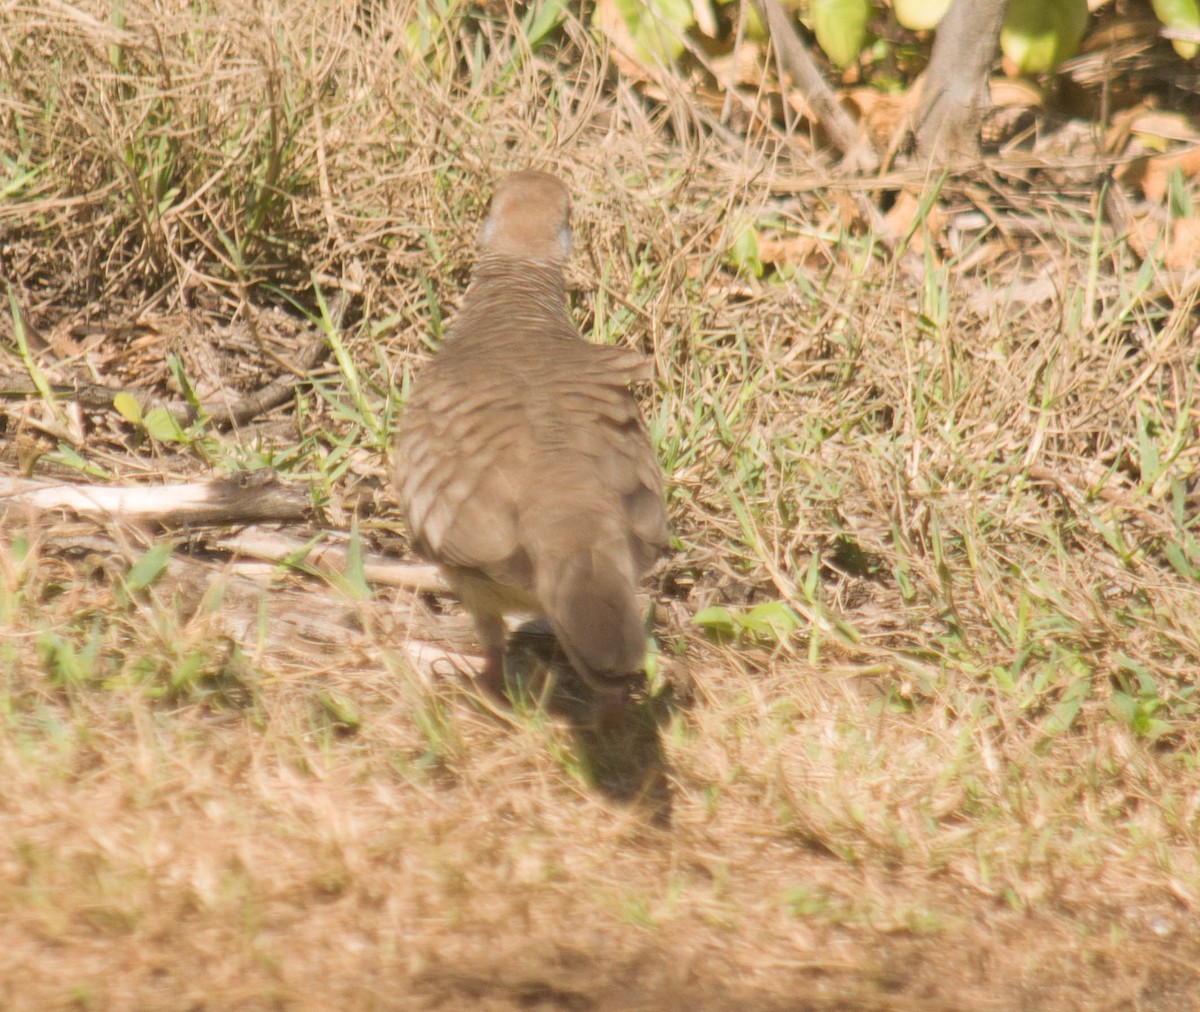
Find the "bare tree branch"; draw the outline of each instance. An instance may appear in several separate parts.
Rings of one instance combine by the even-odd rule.
[[[878,169],[879,159],[869,140],[837,100],[778,0],[755,0],[776,50],[793,83],[800,91],[834,144],[843,155],[843,165],[853,173],[872,173]]]

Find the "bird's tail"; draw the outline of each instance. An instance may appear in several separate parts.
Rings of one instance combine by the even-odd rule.
[[[643,669],[647,637],[638,602],[633,556],[626,537],[619,535],[595,541],[568,553],[535,559],[537,594],[553,630],[573,667],[597,688],[620,688]]]

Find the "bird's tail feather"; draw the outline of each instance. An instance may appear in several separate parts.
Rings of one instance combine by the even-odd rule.
[[[602,686],[619,686],[643,669],[646,646],[646,630],[638,605],[632,555],[626,539],[621,538],[578,550],[568,555],[538,561],[538,595],[553,629],[568,659],[581,675]]]

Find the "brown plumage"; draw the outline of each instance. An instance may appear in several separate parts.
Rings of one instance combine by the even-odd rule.
[[[397,477],[399,496],[418,550],[438,563],[474,620],[489,658],[484,681],[495,691],[501,687],[506,612],[544,614],[572,666],[594,686],[617,690],[642,669],[647,637],[636,596],[639,581],[669,542],[660,468],[629,383],[650,376],[652,365],[632,350],[597,346],[583,341],[568,316],[562,267],[570,249],[568,193],[557,177],[527,170],[501,180],[479,235],[480,256],[460,311],[436,357],[418,374],[398,434]]]

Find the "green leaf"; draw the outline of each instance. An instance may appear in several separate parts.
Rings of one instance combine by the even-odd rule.
[[[540,42],[563,21],[565,14],[565,0],[544,0],[544,2],[531,4],[522,22],[523,33],[530,49],[535,50]]]
[[[761,643],[782,643],[800,623],[801,619],[793,609],[783,601],[771,601],[756,606],[745,612],[737,612],[722,606],[711,606],[696,614],[692,621],[718,640],[732,640],[748,637]]]
[[[333,690],[318,690],[316,695],[319,702],[332,722],[337,726],[345,730],[354,730],[360,727],[362,722],[361,712],[353,698]]]
[[[734,241],[730,248],[728,256],[729,263],[740,272],[755,277],[761,277],[764,271],[764,266],[760,258],[757,231],[751,223],[748,222],[739,227]]]
[[[44,164],[17,172],[6,180],[0,183],[0,201],[4,201],[18,196],[32,184],[44,170]],[[6,160],[6,167],[11,171],[15,171],[15,166]]]
[[[72,643],[49,631],[39,636],[37,646],[41,663],[51,682],[56,685],[83,684],[87,677],[87,672],[79,654]]]
[[[644,661],[644,670],[647,684],[652,688],[655,695],[661,687],[658,682],[659,670],[659,648],[657,640],[654,636],[649,636]]]
[[[743,625],[746,630],[761,638],[783,642],[800,623],[800,619],[794,610],[783,601],[772,601],[754,607],[743,617]]]
[[[22,314],[19,307],[15,291],[10,283],[6,285],[14,335],[20,356],[30,377],[44,402],[49,405],[54,404],[54,397],[46,377],[38,367],[29,349]]]
[[[1058,735],[1070,729],[1074,722],[1084,701],[1091,694],[1091,683],[1089,679],[1080,679],[1071,685],[1043,723],[1042,731],[1049,736]]]
[[[1141,481],[1147,486],[1153,483],[1159,476],[1161,472],[1160,458],[1152,429],[1154,424],[1151,418],[1143,411],[1139,410],[1137,424],[1137,435],[1139,451],[1139,466]]]
[[[1155,14],[1166,28],[1193,31],[1200,31],[1200,4],[1195,0],[1152,0],[1152,6]],[[1200,46],[1196,42],[1181,40],[1171,40],[1176,53],[1184,59],[1193,59],[1200,50]]]
[[[355,600],[369,600],[371,596],[371,590],[366,578],[363,557],[362,544],[357,519],[352,524],[351,534],[346,556],[347,560],[345,577],[346,587]]]
[[[175,417],[166,409],[162,407],[157,407],[145,414],[143,424],[147,432],[154,438],[163,442],[182,442],[186,440],[186,436]]]
[[[161,542],[150,549],[134,564],[129,573],[127,584],[131,589],[138,590],[147,588],[157,580],[165,570],[174,547],[171,542]]]
[[[615,12],[627,31],[635,51],[633,55],[641,62],[651,66],[673,62],[683,50],[683,35],[694,25],[695,18],[690,0],[602,0],[596,5],[593,15],[593,26],[605,31],[605,19]],[[620,43],[614,32],[614,42]]]
[[[719,606],[709,606],[698,613],[692,619],[693,623],[710,632],[720,636],[731,637],[735,636],[740,628],[740,624],[729,609]]]
[[[130,394],[126,392],[121,392],[114,395],[113,406],[118,413],[128,421],[136,425],[141,425],[143,421],[141,408],[137,400]]]
[[[756,3],[743,4],[745,16],[744,24],[745,36],[749,40],[760,43],[765,43],[768,39],[768,32]]]
[[[1163,552],[1168,562],[1178,574],[1186,579],[1193,580],[1200,580],[1200,572],[1191,563],[1181,545],[1175,542],[1166,542],[1163,546]]]
[[[1001,48],[1005,56],[1023,74],[1049,73],[1077,51],[1087,25],[1089,14],[1087,0],[1011,0],[1000,38]]]
[[[190,687],[204,672],[208,659],[202,652],[192,651],[179,662],[170,675],[171,687],[177,689]]]
[[[867,38],[867,22],[871,12],[870,0],[810,0],[809,11],[815,36],[822,49],[834,64],[840,68],[848,67],[858,58]]]
[[[202,410],[200,399],[190,378],[187,374],[182,360],[175,354],[170,354],[167,359],[167,363],[173,377],[188,404],[199,414]]]
[[[898,22],[904,27],[914,31],[923,31],[935,28],[950,6],[951,0],[893,0],[893,8]]]
[[[1190,191],[1189,182],[1178,167],[1171,170],[1168,176],[1168,200],[1169,214],[1172,221],[1177,221],[1195,216],[1195,207]]]

